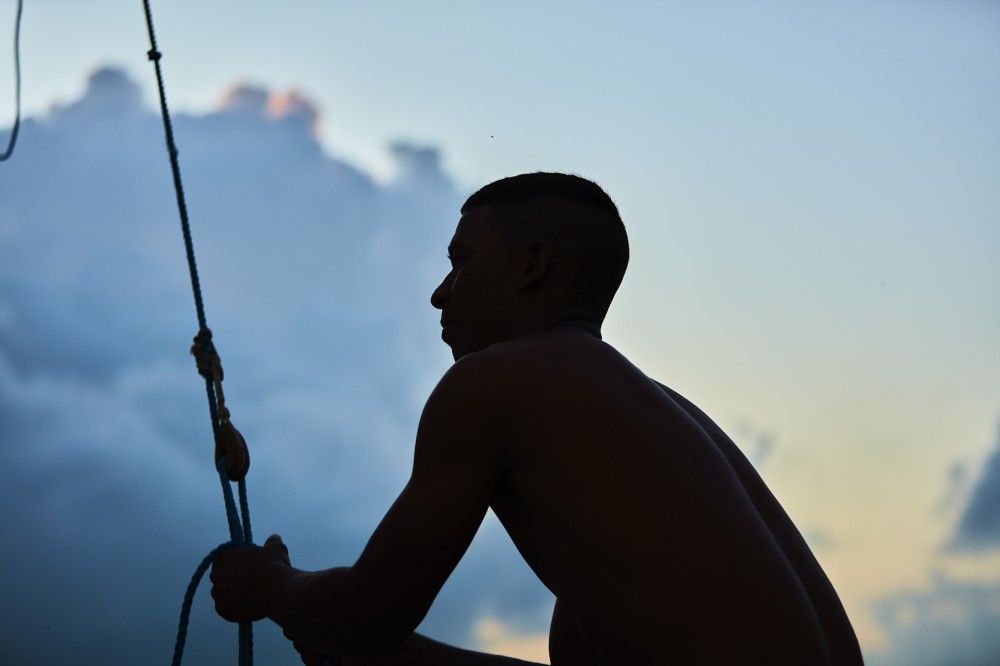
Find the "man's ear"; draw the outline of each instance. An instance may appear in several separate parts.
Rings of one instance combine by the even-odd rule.
[[[521,267],[521,278],[520,287],[525,288],[532,287],[548,276],[552,268],[552,247],[548,241],[538,239],[529,241],[522,246]]]

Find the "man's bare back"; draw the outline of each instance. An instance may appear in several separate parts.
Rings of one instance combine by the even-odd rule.
[[[550,645],[552,664],[558,666],[562,655],[590,653],[596,664],[686,662],[694,658],[755,663],[825,664],[838,652],[833,643],[846,633],[836,623],[847,619],[839,605],[828,609],[829,597],[811,598],[803,578],[826,580],[799,536],[745,459],[727,438],[719,443],[720,431],[695,408],[650,379],[608,345],[584,331],[572,327],[501,343],[455,366],[456,381],[480,382],[489,375],[497,409],[508,416],[499,457],[507,461],[490,504],[527,562],[559,600]],[[763,516],[758,504],[772,514],[776,506],[780,516]]]
[[[652,380],[600,338],[600,325],[627,265],[627,239],[614,203],[595,184],[572,175],[538,173],[497,181],[469,197],[449,248],[451,269],[430,300],[441,312],[442,337],[456,360],[427,401],[417,430],[412,476],[354,565],[311,573],[292,568],[281,540],[273,537],[265,546],[221,553],[213,569],[213,595],[219,615],[234,621],[269,618],[281,626],[309,666],[322,664],[326,655],[343,655],[345,666],[496,665],[525,662],[448,647],[413,633],[492,507],[527,563],[557,598],[550,630],[550,659],[554,666],[680,663],[685,664],[860,665],[861,651],[839,599],[802,537],[741,452],[711,420],[684,398]]]

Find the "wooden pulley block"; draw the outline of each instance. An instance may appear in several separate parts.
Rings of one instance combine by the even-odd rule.
[[[227,473],[231,481],[240,481],[245,477],[249,469],[250,462],[248,448],[243,437],[230,421],[225,421],[218,426],[215,438],[215,460],[217,466],[221,457],[225,456]]]

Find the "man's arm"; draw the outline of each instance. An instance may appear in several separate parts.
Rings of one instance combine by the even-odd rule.
[[[577,628],[573,625],[571,617],[561,601],[557,600],[554,609],[550,628],[549,645],[550,657],[553,663],[575,666],[583,666],[592,665],[593,661],[588,652],[582,637]]]
[[[503,656],[476,652],[451,646],[414,633],[388,654],[380,657],[341,657],[340,666],[542,666],[544,665]],[[326,666],[330,663],[323,654],[299,651],[306,666]]]
[[[385,654],[408,637],[422,620],[437,593],[470,544],[488,508],[503,465],[500,444],[505,429],[487,368],[473,355],[454,365],[429,398],[419,424],[412,477],[381,523],[355,565],[318,572],[303,572],[276,558],[270,547],[221,553],[213,572],[213,594],[219,614],[230,620],[269,618],[278,623],[292,640],[309,649],[328,654]]]

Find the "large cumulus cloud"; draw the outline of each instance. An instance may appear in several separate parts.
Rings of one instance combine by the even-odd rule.
[[[211,465],[210,427],[201,382],[186,351],[196,326],[160,121],[125,75],[107,68],[93,74],[83,97],[23,122],[16,158],[0,167],[0,543],[5,544],[0,569],[0,662],[30,665],[78,661],[111,664],[164,660],[171,650],[182,587],[204,552],[228,537],[220,492]],[[252,446],[250,496],[256,535],[282,531],[297,563],[310,568],[343,563],[354,558],[408,476],[413,435],[423,399],[449,361],[427,298],[445,266],[443,256],[462,197],[443,170],[436,149],[399,142],[391,148],[400,164],[396,180],[379,184],[362,169],[323,153],[315,138],[320,113],[301,96],[238,85],[211,114],[174,117],[208,317],[226,368],[226,394],[234,419]],[[551,597],[532,578],[495,522],[488,522],[427,621],[425,629],[445,639],[469,643],[476,620],[489,616],[528,630],[539,630]],[[235,636],[214,616],[203,592],[196,604],[186,664],[215,663],[235,655]],[[294,656],[277,631],[262,625],[256,642],[262,663],[294,663]]]

